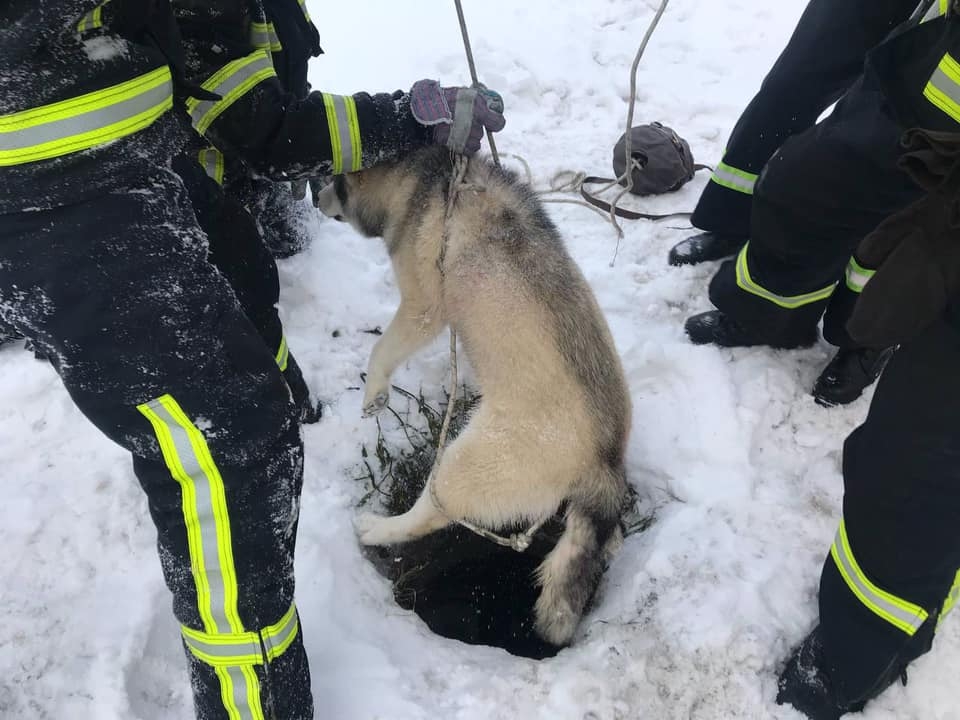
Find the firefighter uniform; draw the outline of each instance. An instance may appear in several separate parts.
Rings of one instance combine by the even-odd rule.
[[[356,170],[433,141],[433,130],[416,123],[406,94],[341,96],[314,92],[299,100],[282,89],[269,52],[250,48],[250,29],[259,7],[245,2],[193,2],[175,19],[166,0],[8,0],[0,5],[0,187],[0,316],[47,355],[77,406],[106,435],[131,452],[157,531],[160,560],[187,653],[197,715],[202,720],[305,720],[314,717],[308,669],[294,596],[293,562],[303,457],[297,413],[280,368],[284,356],[268,348],[251,317],[259,303],[248,303],[208,259],[210,247],[183,184],[170,165],[190,141],[189,124],[212,145],[244,159],[258,173],[279,180]],[[215,44],[180,42],[180,22],[206,22],[224,31]]]
[[[960,472],[955,458],[960,454],[960,387],[955,370],[960,359],[960,299],[954,294],[942,316],[914,336],[905,337],[878,384],[866,421],[845,440],[843,462],[844,494],[842,519],[822,571],[819,596],[819,625],[796,650],[780,677],[778,702],[792,704],[814,720],[835,720],[847,712],[856,711],[898,679],[905,681],[908,664],[930,649],[938,626],[960,596],[960,541],[955,533],[960,516]],[[885,116],[860,114],[854,126],[835,125],[823,140],[849,149],[856,127],[867,136],[884,123],[960,134],[960,20],[948,13],[948,2],[936,3],[920,25],[906,28],[870,53],[865,82],[858,95],[874,94],[873,107]],[[878,164],[858,176],[868,187],[830,185],[832,190],[853,194],[859,214],[880,214],[882,209],[924,194],[916,184],[908,189]],[[748,251],[733,269],[748,294],[784,287],[782,277],[772,273]],[[918,293],[937,291],[915,282],[924,268],[900,264],[919,255],[898,255],[889,270],[912,282]],[[877,270],[851,263],[842,282],[863,289]],[[914,315],[910,310],[879,310],[877,323]],[[883,298],[884,304],[911,303],[909,296]],[[887,158],[894,148],[876,148],[877,159]],[[810,186],[793,188],[796,194],[811,193]],[[925,227],[906,224],[911,232],[925,232]],[[764,176],[758,186],[758,200],[766,180]],[[840,107],[841,118],[854,110]],[[945,273],[956,277],[956,266]],[[910,236],[904,242],[921,243]]]
[[[303,249],[306,244],[306,229],[311,210],[301,202],[304,192],[294,192],[288,183],[276,182],[257,176],[237,157],[226,158],[226,170],[221,180],[225,192],[238,200],[254,217],[261,235],[271,253],[278,258],[288,257]],[[251,25],[251,49],[260,48],[269,52],[280,84],[286,91],[301,99],[307,96],[310,88],[307,78],[309,59],[321,55],[318,32],[311,19],[304,0],[263,0],[265,16]]]
[[[843,328],[853,302],[871,273],[852,254],[858,243],[885,218],[921,197],[918,189],[896,166],[904,120],[894,116],[887,100],[889,70],[876,67],[895,48],[902,47],[907,36],[937,43],[947,20],[938,16],[946,0],[938,0],[924,18],[906,24],[897,35],[868,53],[863,73],[837,104],[833,112],[818,125],[788,139],[765,166],[755,186],[752,203],[750,241],[733,260],[725,262],[709,284],[710,301],[728,318],[748,330],[755,342],[780,347],[795,347],[810,344],[824,310],[824,337],[841,348],[852,346]],[[947,113],[929,101],[927,106],[941,115],[930,119],[933,128],[957,122]],[[913,79],[922,89],[937,65],[919,69]],[[929,68],[927,78],[918,79]]]
[[[824,110],[837,101],[862,72],[864,56],[896,26],[908,18],[917,5],[917,0],[846,0],[839,2],[828,0],[810,0],[789,42],[764,80],[760,90],[741,115],[731,134],[724,154],[699,200],[691,220],[695,227],[722,235],[746,239],[750,233],[751,202],[756,181],[765,164],[786,139],[811,127]]]

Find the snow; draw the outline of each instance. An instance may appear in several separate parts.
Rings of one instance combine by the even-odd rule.
[[[624,361],[635,409],[628,460],[630,480],[657,512],[653,526],[628,540],[604,579],[597,607],[585,619],[573,646],[552,659],[538,662],[437,637],[414,615],[394,605],[389,586],[360,555],[350,522],[365,487],[355,478],[361,444],[375,441],[375,423],[360,418],[360,376],[375,337],[362,331],[387,324],[399,299],[383,246],[333,222],[316,219],[311,249],[281,264],[282,311],[290,344],[311,385],[327,403],[323,422],[305,429],[306,473],[297,555],[298,601],[311,665],[318,720],[554,720],[798,718],[796,712],[774,705],[776,670],[815,621],[818,574],[839,520],[841,441],[865,417],[870,395],[846,408],[820,409],[807,393],[831,351],[825,344],[803,351],[693,347],[682,336],[682,319],[709,306],[704,288],[715,267],[669,268],[668,247],[684,237],[683,221],[629,222],[614,266],[615,236],[598,215],[571,205],[548,206],[598,297]],[[0,465],[5,499],[0,515],[0,719],[187,720],[192,714],[184,660],[154,547],[155,534],[127,455],[100,435],[73,406],[53,372],[16,345],[0,350]],[[500,151],[524,155],[542,188],[559,169],[608,174],[612,146],[623,131],[631,60],[657,3],[652,0],[464,1],[481,79],[504,95],[509,124],[497,138]],[[662,120],[688,139],[699,162],[716,162],[730,129],[784,43],[804,6],[803,0],[673,0],[641,63],[636,123]],[[333,92],[406,88],[423,76],[458,85],[469,81],[452,2],[322,3],[309,3],[327,54],[312,63],[313,86]],[[960,620],[947,618],[932,652],[914,665],[907,688],[895,686],[866,709],[865,720],[960,719],[953,683],[960,661]],[[443,337],[397,372],[396,382],[438,396],[448,368]],[[652,212],[692,208],[707,177],[702,173],[678,193],[641,202]]]

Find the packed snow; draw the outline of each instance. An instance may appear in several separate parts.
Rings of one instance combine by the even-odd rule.
[[[804,351],[694,347],[683,338],[682,319],[710,307],[704,289],[716,265],[679,269],[666,266],[668,247],[685,236],[684,220],[626,222],[615,264],[616,236],[600,216],[573,204],[547,206],[600,301],[622,356],[633,400],[634,424],[628,455],[628,476],[656,517],[650,529],[627,538],[571,648],[540,662],[435,636],[415,614],[397,608],[389,585],[361,555],[350,521],[366,488],[356,477],[361,445],[376,440],[375,422],[361,419],[359,380],[375,337],[363,331],[387,324],[399,299],[383,245],[330,220],[315,219],[309,251],[281,263],[282,313],[290,345],[312,387],[326,403],[323,422],[305,428],[306,470],[297,558],[297,591],[319,720],[560,720],[800,718],[774,702],[777,671],[791,649],[816,623],[818,573],[840,518],[842,439],[866,416],[870,394],[846,408],[822,409],[807,393],[831,351],[825,343]],[[183,653],[155,551],[155,533],[127,454],[106,440],[74,407],[50,366],[36,360],[18,343],[0,350],[0,468],[5,501],[0,516],[0,717],[21,720],[188,720],[193,711]],[[500,151],[525,156],[540,188],[560,169],[609,174],[612,147],[625,128],[631,59],[658,4],[656,0],[464,0],[481,80],[504,94],[508,123],[497,138]],[[635,122],[662,121],[688,139],[699,162],[717,162],[731,127],[789,36],[804,0],[672,0],[640,66]],[[312,62],[313,87],[339,93],[407,88],[421,76],[464,85],[469,78],[452,1],[329,3],[309,2],[326,54]],[[868,707],[864,720],[946,720],[960,717],[954,685],[960,666],[960,619],[947,618],[932,652],[914,665],[907,688],[897,685]],[[401,368],[394,381],[439,399],[448,368],[445,336]],[[651,211],[691,209],[708,177],[701,173],[677,194],[628,202]]]

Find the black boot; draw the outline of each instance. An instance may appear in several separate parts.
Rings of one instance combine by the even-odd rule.
[[[322,403],[311,398],[309,389],[304,379],[299,366],[292,354],[288,355],[287,368],[282,372],[290,390],[294,401],[300,413],[300,423],[305,424],[312,424],[318,422],[322,417]]]
[[[708,261],[718,260],[734,255],[739,252],[747,241],[745,237],[718,234],[711,232],[703,232],[687,238],[674,246],[669,252],[668,261],[671,266],[693,265]]]
[[[778,692],[776,700],[777,704],[789,704],[812,720],[837,720],[847,712],[859,711],[863,707],[862,703],[855,707],[842,707],[834,684],[824,664],[822,642],[818,625],[795,651],[778,679]]]
[[[818,404],[827,407],[847,404],[859,398],[865,389],[876,380],[894,352],[894,348],[876,350],[860,348],[861,349],[840,349],[819,376],[812,391],[813,396]]]
[[[685,321],[685,331],[693,344],[713,344],[723,347],[745,347],[763,345],[783,349],[791,349],[810,346],[817,341],[817,332],[815,327],[801,337],[789,338],[782,338],[748,328],[738,323],[721,311],[716,310],[694,315]]]

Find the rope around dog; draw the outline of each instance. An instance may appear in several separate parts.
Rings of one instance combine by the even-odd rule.
[[[524,552],[529,548],[536,533],[548,518],[542,518],[522,533],[515,533],[506,538],[476,525],[466,520],[452,517],[444,508],[437,495],[434,480],[444,451],[458,383],[458,370],[455,329],[450,325],[450,389],[447,407],[439,436],[435,460],[427,479],[431,500],[437,510],[449,520],[501,546],[509,547],[518,552]],[[639,164],[632,157],[630,131],[636,99],[636,75],[639,64],[649,40],[670,0],[663,0],[645,34],[631,67],[630,95],[627,119],[625,153],[626,169],[623,175],[600,191],[604,191],[625,180],[626,184],[611,203],[609,214],[581,200],[544,197],[543,202],[566,203],[583,205],[607,218],[616,230],[618,237],[612,267],[617,256],[623,231],[616,219],[617,204],[633,186],[632,170]],[[449,224],[459,194],[463,191],[481,191],[485,188],[465,183],[468,161],[465,156],[457,155],[452,158],[453,170],[448,195],[438,265],[442,280],[449,235]],[[587,174],[564,171],[554,176],[548,189],[537,194],[579,190]],[[471,78],[474,86],[478,86],[479,82],[461,1],[454,0]],[[491,132],[487,129],[486,134],[494,164],[501,167],[499,155]],[[529,165],[521,156],[513,155],[524,165],[529,185],[532,178]]]
[[[431,500],[437,510],[450,521],[460,525],[474,533],[504,547],[509,547],[520,553],[528,549],[535,534],[546,520],[542,519],[529,528],[526,532],[512,535],[508,538],[503,537],[463,519],[453,517],[445,510],[436,493],[435,478],[445,448],[447,435],[455,401],[458,379],[458,370],[455,329],[450,325],[450,390],[447,407],[439,436],[435,460],[427,479]],[[444,266],[449,238],[449,225],[459,194],[464,191],[484,191],[482,187],[466,183],[465,179],[469,161],[464,155],[454,155],[452,159],[453,169],[448,195],[440,250],[438,260],[438,267],[442,280],[446,274]],[[472,80],[475,87],[479,82],[460,0],[455,0],[464,45]],[[500,168],[500,162],[491,132],[487,129],[487,137],[495,165]]]

